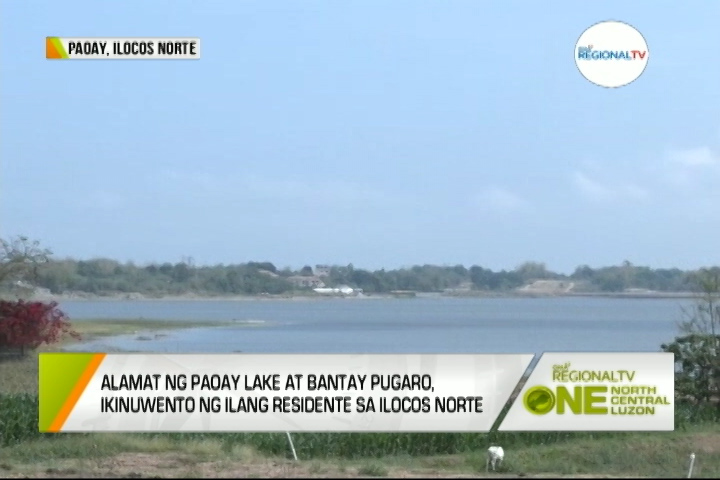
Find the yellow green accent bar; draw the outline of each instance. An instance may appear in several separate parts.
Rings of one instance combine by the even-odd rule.
[[[59,37],[46,37],[46,59],[67,59],[69,58]]]
[[[59,432],[75,406],[80,397],[105,357],[105,354],[85,353],[40,353],[39,358],[39,375],[38,379],[39,393],[39,431],[44,432]]]

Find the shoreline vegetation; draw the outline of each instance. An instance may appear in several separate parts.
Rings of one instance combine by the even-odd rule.
[[[31,300],[63,302],[67,301],[205,301],[304,301],[336,299],[359,300],[426,298],[466,299],[471,298],[549,298],[554,297],[571,298],[616,298],[639,299],[692,299],[701,298],[701,294],[690,292],[667,292],[655,291],[633,292],[565,292],[561,293],[537,291],[497,292],[472,291],[464,292],[424,292],[409,291],[400,293],[381,293],[345,295],[328,295],[311,292],[298,292],[279,294],[199,294],[195,293],[175,294],[160,294],[150,295],[137,292],[126,293],[122,292],[99,294],[84,292],[77,292],[57,294],[33,294],[26,297]]]
[[[436,297],[457,298],[599,297],[622,298],[693,298],[697,285],[697,277],[709,269],[685,270],[674,268],[653,268],[635,265],[627,260],[618,265],[594,268],[583,264],[569,274],[552,271],[543,263],[528,261],[510,270],[494,270],[477,265],[417,265],[393,269],[370,270],[348,265],[306,265],[301,268],[279,267],[268,261],[213,265],[197,265],[190,256],[177,263],[154,263],[141,265],[104,258],[84,260],[50,258],[51,254],[23,237],[14,243],[4,243],[6,252],[0,263],[0,287],[15,297],[43,301],[120,300],[235,300],[304,300],[326,298],[354,298],[358,299]]]

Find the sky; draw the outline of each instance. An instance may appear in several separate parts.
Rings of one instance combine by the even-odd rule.
[[[720,67],[718,61],[720,2],[700,1],[606,2],[581,7],[577,2],[349,0],[340,1],[130,0],[122,2],[6,0],[0,4],[0,237],[27,235],[53,251],[56,257],[109,258],[141,264],[194,258],[196,265],[270,261],[280,268],[329,263],[373,269],[429,264],[511,269],[528,260],[543,262],[554,271],[570,273],[579,265],[604,266],[629,262],[653,267],[690,269],[720,264]],[[599,88],[582,77],[574,63],[575,42],[586,28],[608,18],[633,24],[644,36],[650,49],[648,66],[639,80],[618,89]],[[44,59],[44,37],[201,37],[202,59],[194,61],[56,61]]]

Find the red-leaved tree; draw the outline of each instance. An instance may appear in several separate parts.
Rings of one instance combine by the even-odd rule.
[[[27,349],[34,349],[43,344],[50,344],[58,342],[66,335],[80,340],[80,335],[72,329],[67,316],[58,308],[56,302],[45,303],[41,302],[27,302],[19,299],[18,301],[0,301],[0,347],[20,347],[22,354]]]

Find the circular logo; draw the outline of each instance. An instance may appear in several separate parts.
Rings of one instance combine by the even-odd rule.
[[[536,386],[527,390],[524,395],[523,402],[527,410],[534,414],[541,415],[549,413],[555,405],[555,396],[549,388],[542,386]]]
[[[575,46],[574,56],[576,65],[581,74],[589,81],[598,86],[609,88],[615,88],[627,85],[636,80],[644,71],[647,65],[649,57],[649,49],[647,43],[641,33],[629,24],[618,21],[604,21],[591,26],[582,33]]]

